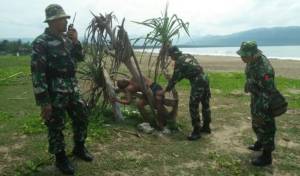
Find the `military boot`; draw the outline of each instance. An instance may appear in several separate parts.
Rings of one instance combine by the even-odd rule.
[[[206,133],[210,134],[211,132],[210,126],[209,123],[204,123],[204,124],[200,130],[200,132]]]
[[[209,108],[204,108],[206,109],[202,109],[203,121],[203,125],[200,131],[201,132],[210,134],[211,132],[210,124],[211,120],[211,113]]]
[[[261,167],[266,166],[272,164],[272,151],[270,150],[263,150],[263,151],[262,155],[253,160],[252,159],[252,164],[255,166],[259,166]]]
[[[262,149],[262,145],[261,142],[256,141],[254,144],[248,146],[248,149],[251,150],[256,151],[260,151]]]
[[[84,142],[75,142],[75,146],[72,153],[76,156],[85,161],[92,161],[93,159],[93,157],[88,151],[85,147],[84,144]]]
[[[191,140],[196,140],[200,138],[201,138],[200,129],[200,127],[199,126],[195,126],[192,132],[187,138],[187,139],[193,141]]]
[[[56,154],[55,153],[56,159],[55,164],[58,169],[64,174],[69,175],[73,175],[74,173],[74,168],[72,164],[68,159],[65,153],[65,151],[61,151],[63,152],[60,152]]]

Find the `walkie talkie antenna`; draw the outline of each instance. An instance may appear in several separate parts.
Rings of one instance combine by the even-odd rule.
[[[76,12],[75,12],[72,23],[74,25],[75,20],[76,16]]]
[[[74,24],[76,16],[76,11],[75,13],[71,24],[70,25],[69,23],[68,30],[71,30],[74,26]]]

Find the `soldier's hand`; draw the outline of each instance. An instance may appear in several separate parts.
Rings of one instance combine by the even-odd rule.
[[[44,122],[48,122],[52,120],[51,118],[52,116],[52,107],[49,103],[49,105],[43,106],[41,109],[41,117],[43,118]]]
[[[71,28],[67,31],[67,35],[72,41],[74,43],[78,42],[78,34],[75,28]]]

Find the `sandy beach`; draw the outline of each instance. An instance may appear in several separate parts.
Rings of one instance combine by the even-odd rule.
[[[242,61],[240,57],[228,56],[223,56],[201,55],[194,55],[199,61],[200,64],[204,67],[205,71],[220,72],[244,72],[245,67],[246,65]],[[277,59],[272,58],[267,58],[270,59],[272,65],[275,71],[276,76],[280,76],[293,79],[300,79],[300,60]],[[148,70],[148,66],[147,68],[149,57],[149,53],[146,53],[142,60],[143,60],[141,64],[140,62],[140,67],[144,70]],[[136,52],[137,57],[140,61],[140,52]],[[157,57],[157,53],[153,53],[153,57]],[[183,54],[187,54],[189,53],[185,53]]]
[[[235,72],[244,72],[245,65],[241,60],[239,57],[221,56],[213,56],[201,55],[197,55],[196,57],[200,62],[203,66],[206,71]],[[275,70],[276,76],[281,76],[289,78],[298,79],[300,79],[300,61],[294,60],[282,60],[269,58]]]

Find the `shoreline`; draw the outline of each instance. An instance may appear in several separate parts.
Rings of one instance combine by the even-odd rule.
[[[212,71],[239,72],[244,72],[245,66],[245,62],[244,64],[240,58],[241,57],[229,56],[222,56],[200,55],[193,55],[201,62],[199,63],[203,66],[206,71]],[[268,58],[270,61],[275,71],[276,76],[281,76],[294,79],[300,79],[300,60],[286,60],[274,58]]]
[[[270,58],[284,60],[296,60],[300,61],[300,55],[298,51],[300,50],[300,45],[297,45],[293,46],[260,46],[260,48],[267,57]],[[227,47],[182,47],[181,50],[184,53],[188,53],[194,55],[216,56],[221,56],[221,57],[225,56],[230,57],[239,57],[236,53],[236,51],[240,48],[236,46],[234,47],[225,46]],[[154,50],[154,54],[158,53],[159,48],[155,48]],[[135,49],[135,51],[139,52],[143,51],[143,49]],[[151,52],[151,49],[147,49],[144,51],[148,53]]]
[[[199,60],[200,65],[202,65],[205,71],[222,72],[240,72],[244,73],[244,70],[246,65],[242,61],[240,57],[236,56],[215,56],[209,55],[195,54],[189,53]],[[275,77],[280,76],[292,79],[296,79],[300,80],[300,60],[282,59],[275,58],[271,58],[267,56],[267,57],[270,61],[275,71]],[[145,52],[143,58],[147,59],[148,61],[149,52]],[[135,51],[138,57],[139,59],[140,57],[141,52],[137,51]],[[153,57],[157,57],[157,53],[153,53]]]
[[[239,58],[239,56],[237,55],[233,55],[217,54],[197,54],[189,53],[195,56],[206,56],[211,57],[209,56],[216,57],[224,57],[235,58]],[[268,59],[277,60],[281,60],[296,61],[300,61],[300,57],[284,57],[274,56],[270,56],[268,57],[267,55]]]

